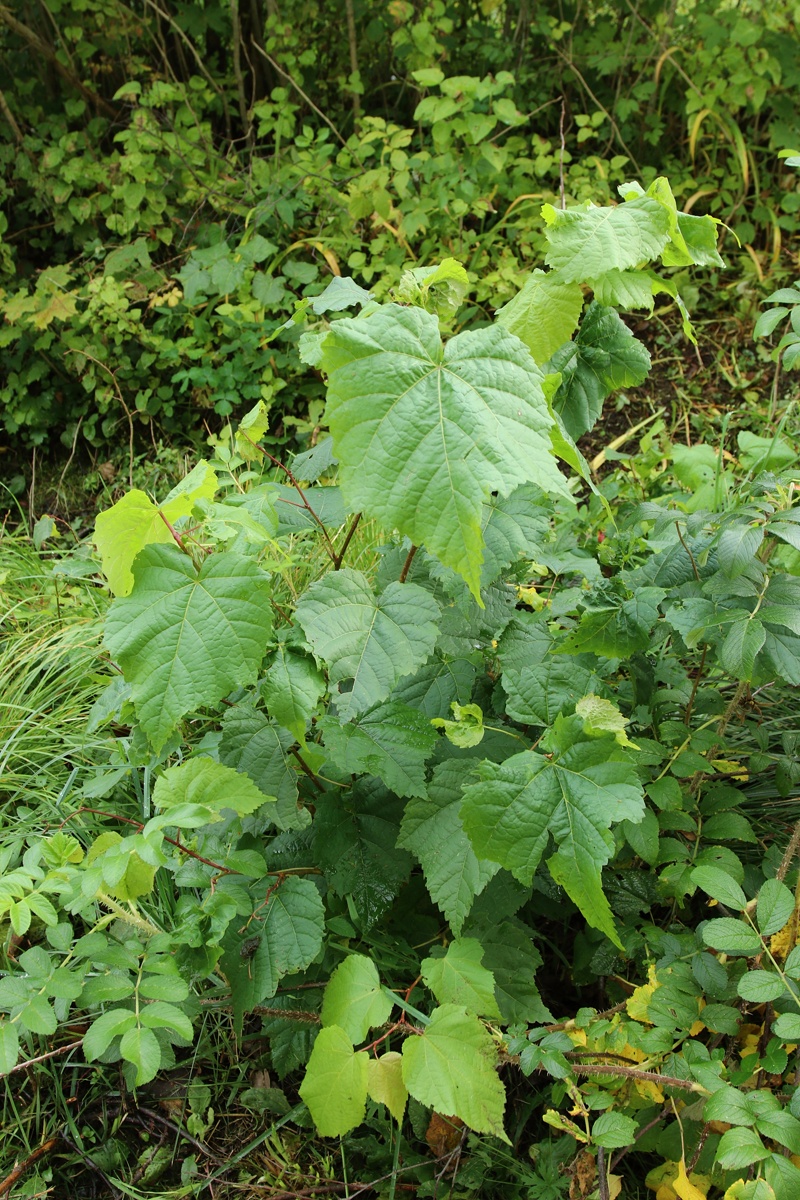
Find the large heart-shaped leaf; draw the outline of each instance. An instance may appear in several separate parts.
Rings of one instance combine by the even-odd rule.
[[[461,574],[477,597],[480,585],[482,504],[494,490],[505,496],[523,482],[534,482],[551,492],[570,494],[551,454],[550,431],[553,425],[541,387],[542,376],[522,341],[499,326],[458,334],[443,347],[437,318],[421,309],[386,304],[366,318],[337,322],[325,339],[322,366],[329,376],[327,415],[340,467],[340,484],[350,507],[375,517],[386,529],[398,529]]]
[[[252,560],[231,552],[207,557],[198,573],[191,560],[174,546],[150,545],[140,552],[133,566],[134,586],[130,596],[118,598],[112,605],[106,621],[105,643],[130,685],[138,719],[156,749],[160,748],[184,714],[221,699],[235,687],[254,683],[272,629],[268,579]]]

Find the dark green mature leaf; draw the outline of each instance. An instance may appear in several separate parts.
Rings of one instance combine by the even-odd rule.
[[[565,281],[582,282],[587,279],[597,279],[609,270],[624,270],[658,258],[669,239],[669,218],[663,206],[656,200],[645,195],[619,205],[558,210],[548,203],[543,206],[542,214],[547,224],[546,232],[550,247],[546,256],[547,265],[558,270]]]
[[[241,1029],[242,1015],[267,999],[274,996],[281,978],[289,973],[306,969],[320,950],[324,929],[324,909],[318,888],[309,878],[291,876],[284,879],[269,896],[266,902],[257,901],[250,921],[241,926],[234,922],[224,937],[221,967],[230,985],[236,1024]],[[251,941],[258,938],[257,946],[251,950]]]
[[[578,323],[583,306],[583,292],[578,282],[565,283],[555,271],[549,273],[536,269],[530,275],[519,293],[496,312],[496,320],[525,343],[537,364],[542,365],[571,337]]]
[[[756,914],[757,923],[760,933],[764,936],[775,934],[786,925],[794,910],[795,901],[793,893],[784,883],[777,879],[768,879],[762,886],[758,895]]]
[[[335,692],[337,713],[346,721],[387,698],[395,684],[423,664],[433,649],[438,632],[439,606],[429,592],[413,583],[392,583],[376,598],[365,576],[358,571],[341,569],[312,584],[298,602],[296,615],[316,655],[328,665],[331,686],[351,683],[351,691],[340,688]]]
[[[297,775],[289,756],[289,749],[293,743],[292,736],[249,703],[242,703],[227,711],[221,724],[222,736],[219,752],[221,762],[248,776],[261,791],[276,798],[278,802],[268,815],[280,829],[300,829],[309,823],[309,813],[297,807]]]
[[[484,948],[483,965],[492,972],[495,982],[495,996],[505,1024],[534,1024],[553,1021],[552,1015],[542,1001],[535,979],[536,972],[542,965],[542,959],[532,940],[532,931],[521,922],[510,916],[501,921],[484,918],[474,922],[470,919],[465,929],[465,934],[478,939]]]
[[[576,340],[565,345],[556,352],[548,364],[549,370],[561,373],[562,379],[553,402],[555,410],[560,414],[567,433],[576,440],[592,428],[600,415],[604,399],[612,390],[641,384],[650,370],[650,353],[633,335],[614,309],[605,307],[595,301],[588,308]]]
[[[398,796],[425,796],[425,764],[436,743],[437,735],[429,720],[417,710],[397,701],[389,701],[356,718],[352,723],[342,725],[334,716],[323,717],[318,723],[326,749],[337,766],[347,774],[365,774],[377,776]]]
[[[555,649],[557,653],[578,654],[589,652],[611,658],[626,658],[634,653],[648,648],[652,629],[658,618],[658,606],[667,593],[660,587],[640,587],[632,598],[620,602],[618,607],[586,612],[581,619],[578,628],[559,641]]]
[[[746,1128],[733,1128],[724,1133],[717,1148],[716,1161],[720,1166],[727,1170],[738,1170],[769,1157],[770,1153],[756,1132]]]
[[[531,881],[551,835],[559,848],[546,864],[555,880],[562,885],[589,922],[619,943],[610,910],[601,888],[600,871],[614,851],[609,827],[620,820],[639,820],[644,813],[643,794],[636,773],[613,738],[585,738],[581,718],[558,718],[544,748],[551,756],[526,751],[499,764],[485,761],[478,766],[481,782],[466,786],[462,815],[464,827],[477,853],[508,868],[523,884]]]
[[[365,929],[370,928],[388,908],[410,874],[412,858],[405,850],[396,848],[403,804],[376,780],[362,779],[357,782],[350,793],[330,792],[319,805],[312,827],[316,860],[322,868],[330,886],[338,895],[351,895]]]
[[[329,377],[327,416],[339,460],[341,487],[353,510],[365,511],[388,529],[396,529],[462,575],[475,595],[479,594],[481,560],[481,506],[494,490],[505,496],[523,482],[537,483],[549,492],[570,495],[550,450],[551,421],[541,385],[541,374],[523,343],[499,326],[459,334],[442,347],[437,318],[421,309],[386,304],[366,318],[336,322],[325,340],[323,366]]]
[[[253,561],[231,552],[208,556],[197,573],[190,559],[173,546],[150,545],[140,552],[133,566],[134,586],[131,595],[114,600],[106,619],[105,643],[130,685],[139,721],[156,749],[160,748],[185,713],[218,701],[235,687],[254,683],[272,629],[268,579]]]
[[[447,660],[439,658],[434,658],[415,673],[400,680],[392,693],[392,698],[419,710],[428,718],[444,718],[450,713],[452,702],[467,703],[471,694],[476,674],[476,666],[466,659]]]
[[[526,484],[514,490],[508,497],[493,497],[484,505],[483,516],[484,560],[481,575],[482,588],[486,588],[500,575],[501,571],[523,557],[534,560],[541,552],[541,547],[549,532],[550,513],[540,489],[531,484]]]
[[[587,654],[566,660],[550,652],[557,643],[544,619],[537,614],[519,613],[503,634],[497,651],[502,670],[501,683],[508,698],[507,711],[512,718],[525,724],[550,726],[559,714],[574,710],[575,704],[582,697],[603,687],[594,672],[594,657]]]
[[[398,844],[411,851],[421,863],[430,895],[445,915],[454,933],[458,936],[476,895],[480,893],[499,868],[496,864],[477,857],[463,829],[459,813],[463,797],[462,788],[472,775],[476,759],[457,759],[436,766],[427,790],[427,796],[412,800],[407,806],[403,818]]]

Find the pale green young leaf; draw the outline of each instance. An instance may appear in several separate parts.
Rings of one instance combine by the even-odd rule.
[[[323,1027],[334,1025],[341,1027],[354,1044],[364,1041],[370,1029],[383,1024],[391,1014],[392,1002],[382,988],[378,971],[372,960],[362,955],[351,954],[334,971],[324,993],[321,1017]]]
[[[469,1013],[499,1019],[501,1015],[495,996],[495,981],[493,975],[482,963],[484,952],[480,942],[474,938],[467,937],[450,943],[444,956],[423,959],[420,970],[424,981],[433,993],[439,1003],[463,1006]]]
[[[145,493],[137,489],[130,490],[113,506],[98,516],[95,528],[95,544],[100,552],[103,571],[114,594],[118,596],[128,595],[133,587],[132,565],[139,552],[146,546],[152,544],[174,544],[174,537],[168,526],[181,517],[189,515],[195,503],[202,499],[213,500],[217,484],[216,475],[208,463],[201,460],[160,506],[156,506]]]
[[[246,775],[206,757],[198,756],[187,760],[180,764],[169,768],[158,777],[153,793],[153,804],[164,811],[184,803],[200,805],[216,813],[228,808],[241,815],[252,813],[265,803],[274,801],[274,797],[265,795]]]
[[[161,1050],[158,1040],[151,1029],[138,1026],[128,1030],[122,1037],[120,1044],[120,1053],[123,1059],[133,1064],[136,1068],[136,1087],[141,1086],[154,1078],[161,1064]]]
[[[669,238],[669,217],[660,202],[642,195],[621,205],[560,210],[546,203],[541,210],[547,226],[546,232],[550,247],[546,256],[547,264],[560,272],[565,282],[582,282],[587,279],[597,279],[609,270],[623,270],[639,266],[658,258]]]
[[[316,710],[319,701],[325,690],[325,680],[315,663],[307,656],[279,642],[261,686],[261,693],[270,715],[281,725],[288,729],[301,745],[305,740],[307,723]]]
[[[319,1135],[327,1137],[341,1136],[360,1124],[365,1114],[368,1080],[368,1054],[364,1051],[355,1052],[347,1034],[338,1026],[334,1025],[319,1030],[299,1093],[308,1107]]]
[[[564,283],[557,272],[546,272],[535,269],[515,296],[497,311],[496,320],[525,343],[537,364],[542,365],[549,360],[559,347],[569,340],[578,324],[583,306],[583,294],[579,282]]]
[[[459,813],[462,801],[462,787],[472,773],[472,761],[462,759],[445,762],[436,767],[427,790],[427,797],[411,800],[405,810],[398,844],[411,851],[421,863],[429,893],[444,914],[454,933],[458,936],[474,899],[499,869],[498,865],[477,857],[463,829]]]
[[[264,455],[258,444],[268,429],[269,423],[269,407],[260,400],[240,421],[235,434],[235,451],[246,463],[263,461]]]
[[[590,283],[596,301],[603,306],[619,308],[625,310],[645,310],[652,312],[654,306],[653,281],[649,272],[634,270],[609,270],[598,278]]]
[[[473,1131],[492,1134],[504,1142],[509,1142],[502,1125],[506,1093],[496,1070],[497,1046],[477,1017],[468,1014],[465,1008],[447,1004],[435,1010],[423,1034],[407,1038],[403,1044],[402,1065],[403,1081],[410,1094],[422,1104],[438,1112],[458,1117]]]
[[[387,698],[396,683],[422,665],[432,651],[438,634],[439,606],[430,593],[417,584],[393,582],[377,598],[363,573],[345,568],[316,582],[300,597],[295,614],[317,657],[327,664],[337,712],[343,720],[349,720]],[[337,685],[352,684],[350,691]]]
[[[439,265],[412,268],[404,271],[396,290],[396,298],[403,303],[417,304],[448,321],[457,311],[469,289],[469,279],[466,269],[455,258],[445,258]]]
[[[619,746],[637,748],[628,738],[625,728],[630,722],[613,702],[591,693],[581,698],[576,705],[576,714],[582,719],[584,732],[591,737],[612,734]]]
[[[19,1039],[16,1025],[11,1023],[8,1019],[0,1020],[0,1076],[8,1074],[16,1064],[19,1051]]]
[[[499,326],[459,334],[442,347],[437,318],[419,309],[387,304],[363,320],[337,321],[325,341],[324,368],[329,376],[327,415],[340,465],[340,484],[352,509],[367,512],[388,529],[396,529],[462,575],[477,598],[480,588],[482,503],[495,491],[504,496],[524,482],[538,483],[547,492],[570,495],[550,451],[550,418],[541,385],[541,374],[523,343]]]
[[[435,718],[430,722],[435,728],[442,729],[449,741],[454,745],[464,749],[472,748],[480,743],[484,737],[483,713],[480,707],[475,704],[461,705],[454,701],[451,707],[454,719]]]
[[[400,797],[425,796],[425,763],[432,753],[437,737],[430,721],[419,711],[396,700],[381,704],[346,724],[341,724],[334,715],[321,718],[316,727],[321,731],[325,747],[335,764],[347,774],[368,774],[380,778],[390,790]]]
[[[40,994],[32,994],[26,1003],[17,1014],[21,1027],[37,1034],[50,1035],[54,1033],[59,1025],[53,1008],[45,996]]]
[[[132,696],[140,723],[156,749],[160,749],[181,718],[194,709],[217,702],[235,687],[254,683],[272,629],[268,579],[252,560],[230,552],[208,556],[197,573],[190,559],[172,546],[147,546],[134,563],[135,591],[129,596],[116,599],[106,617],[105,644],[131,686]]]
[[[408,1098],[408,1093],[403,1081],[402,1070],[402,1055],[395,1051],[388,1051],[377,1058],[369,1058],[368,1063],[368,1093],[371,1099],[386,1106],[399,1125],[402,1122]]]

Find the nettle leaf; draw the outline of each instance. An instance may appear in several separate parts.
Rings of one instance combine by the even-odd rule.
[[[318,806],[313,825],[315,860],[323,870],[329,885],[337,895],[351,895],[365,930],[370,928],[389,907],[410,874],[412,859],[405,850],[396,848],[403,803],[385,789],[376,779],[361,778],[349,793],[329,792]]]
[[[560,373],[562,378],[553,400],[553,407],[560,415],[567,433],[576,440],[592,428],[602,412],[603,401],[612,391],[641,384],[649,373],[651,362],[649,352],[633,335],[614,309],[605,307],[594,300],[587,310],[576,340],[561,347],[553,356],[547,366],[550,371]]]
[[[537,364],[542,365],[569,339],[577,326],[583,307],[583,293],[579,282],[564,282],[558,273],[535,269],[527,279],[520,292],[496,312],[496,321],[525,343]]]
[[[545,620],[537,614],[519,613],[503,634],[497,651],[502,668],[501,683],[508,699],[506,712],[520,723],[550,726],[559,714],[572,710],[581,697],[603,686],[594,671],[595,658],[587,654],[567,660],[551,653],[557,640],[551,633]]]
[[[371,1099],[386,1106],[398,1123],[402,1122],[408,1097],[408,1093],[402,1078],[402,1055],[394,1051],[388,1051],[379,1058],[370,1058],[368,1064],[368,1093]]]
[[[186,803],[200,805],[215,813],[219,813],[224,809],[230,809],[241,815],[254,812],[265,803],[276,800],[274,796],[266,795],[240,772],[206,757],[198,756],[166,770],[158,777],[153,793],[153,802],[156,807],[167,810]]]
[[[272,662],[261,684],[261,693],[268,710],[278,723],[290,731],[296,740],[302,744],[305,739],[307,723],[316,710],[319,701],[325,690],[325,679],[311,658],[279,642]]]
[[[132,595],[114,600],[106,619],[105,643],[130,685],[139,722],[158,751],[184,714],[220,700],[233,688],[254,683],[272,629],[268,579],[253,561],[231,552],[208,556],[198,572],[189,558],[173,546],[148,546],[139,554],[133,568],[135,582]]]
[[[480,942],[473,938],[464,938],[450,943],[444,956],[432,956],[423,960],[420,969],[423,980],[433,993],[440,1004],[451,1004],[463,1006],[467,1011],[476,1015],[500,1019],[500,1013],[495,996],[495,983],[493,975],[482,963],[484,951]]]
[[[387,698],[398,681],[421,666],[432,652],[438,632],[439,606],[429,592],[416,584],[393,582],[376,598],[366,577],[360,572],[345,568],[313,583],[297,603],[296,615],[317,657],[327,664],[332,688],[345,683],[352,685],[349,691],[341,687],[334,693],[337,712],[343,720],[349,720]]]
[[[438,1112],[458,1117],[472,1130],[492,1134],[508,1144],[502,1123],[506,1092],[496,1070],[497,1046],[480,1021],[463,1007],[447,1004],[435,1010],[423,1034],[407,1038],[403,1046],[402,1061],[403,1080],[409,1093],[422,1104]]]
[[[389,701],[343,725],[333,716],[324,717],[318,723],[326,749],[337,766],[347,774],[369,774],[379,777],[393,793],[402,797],[425,795],[425,763],[432,753],[437,736],[428,719],[417,710],[397,701]]]
[[[274,996],[281,978],[288,973],[305,970],[321,949],[324,930],[324,909],[318,888],[309,878],[289,876],[268,896],[266,903],[259,901],[249,922],[238,928],[230,927],[223,940],[224,948],[220,964],[231,989],[236,1026],[241,1029],[242,1016],[265,1000]],[[249,954],[253,938],[259,939],[256,948]]]
[[[612,737],[586,739],[580,717],[558,719],[543,748],[552,752],[549,757],[528,751],[514,756],[499,764],[485,761],[478,766],[480,782],[466,786],[461,814],[464,827],[477,853],[508,868],[523,884],[531,882],[551,835],[559,849],[547,862],[551,875],[565,890],[589,922],[619,944],[610,909],[602,891],[600,873],[614,851],[609,826],[622,820],[640,821],[644,813],[643,792],[634,769]]]
[[[160,543],[174,545],[174,537],[169,527],[182,517],[190,515],[195,504],[200,500],[212,500],[217,488],[217,477],[208,463],[201,460],[178,486],[171,491],[161,505],[155,505],[145,493],[137,489],[130,490],[117,503],[97,517],[94,540],[101,557],[102,568],[112,591],[116,596],[127,596],[135,584],[131,566],[139,553],[147,545]]]
[[[546,233],[550,246],[545,260],[550,267],[558,270],[563,281],[580,283],[588,279],[597,279],[610,270],[626,270],[658,258],[669,239],[670,220],[659,201],[643,195],[621,205],[560,210],[549,204],[542,205],[542,215],[547,225]]]
[[[268,816],[281,829],[302,828],[309,824],[310,816],[304,809],[298,809],[297,773],[290,762],[289,750],[294,741],[290,734],[247,702],[228,709],[221,723],[222,736],[219,747],[219,755],[222,763],[249,778],[262,795],[262,802],[275,798],[277,803]]]
[[[299,1093],[308,1108],[320,1136],[332,1137],[341,1136],[360,1124],[365,1116],[368,1074],[368,1054],[364,1051],[355,1052],[352,1044],[343,1029],[335,1025],[319,1030]]]
[[[522,557],[533,559],[539,556],[542,545],[549,537],[550,509],[540,489],[530,483],[517,488],[508,497],[494,496],[483,506],[483,518],[484,560],[481,575],[482,587],[486,588],[508,567]]]
[[[403,817],[398,845],[410,850],[421,863],[430,896],[444,914],[454,933],[458,936],[474,899],[483,889],[499,868],[498,864],[479,859],[463,829],[460,816],[463,786],[472,775],[476,760],[461,759],[444,762],[435,768],[425,797],[409,801]]]
[[[335,969],[325,990],[321,1014],[322,1027],[336,1025],[343,1029],[354,1045],[364,1041],[370,1029],[383,1024],[388,1018],[393,1007],[391,999],[382,989],[378,971],[372,960],[362,955],[352,954]]]
[[[323,366],[329,377],[327,416],[340,464],[340,486],[353,510],[365,511],[388,529],[396,529],[462,575],[477,598],[482,558],[481,505],[495,491],[504,496],[524,482],[536,483],[548,492],[571,496],[551,454],[550,432],[552,425],[541,384],[542,377],[523,342],[498,326],[459,334],[442,347],[437,318],[420,309],[389,304],[363,319],[337,321],[325,340]]]

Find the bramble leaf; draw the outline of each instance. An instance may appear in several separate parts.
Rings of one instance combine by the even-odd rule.
[[[321,1017],[322,1027],[336,1025],[343,1029],[354,1044],[362,1043],[371,1028],[382,1024],[389,1018],[393,1004],[382,987],[377,969],[371,959],[359,954],[350,954],[334,971],[324,993]]]
[[[502,1124],[506,1093],[496,1071],[497,1049],[490,1035],[476,1017],[467,1013],[465,1008],[448,1004],[435,1010],[423,1034],[407,1038],[404,1044],[402,1061],[403,1079],[410,1094],[421,1103],[439,1112],[458,1117],[475,1132],[487,1132],[508,1143]]]
[[[355,1052],[347,1034],[339,1026],[333,1025],[320,1030],[314,1045],[303,1082],[299,1090],[301,1097],[307,1105],[319,1134],[328,1137],[341,1136],[360,1124],[364,1118],[367,1096],[368,1056],[365,1051]]]
[[[106,619],[105,643],[132,688],[132,697],[140,723],[157,751],[185,713],[220,700],[235,687],[253,683],[272,629],[268,579],[253,561],[232,552],[208,556],[198,572],[188,557],[172,546],[147,546],[139,555],[133,569],[135,581],[132,595],[114,600]]]
[[[327,416],[339,460],[341,488],[353,510],[363,510],[389,529],[396,529],[462,575],[477,598],[480,586],[482,504],[494,490],[504,496],[524,482],[536,483],[549,492],[570,496],[550,450],[551,420],[541,386],[541,374],[522,341],[498,326],[459,334],[442,347],[437,318],[419,309],[389,304],[365,318],[336,322],[325,340],[323,366],[329,376]]]

